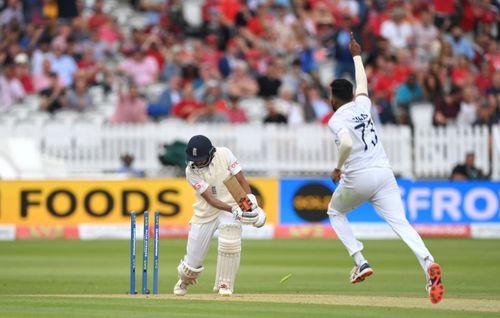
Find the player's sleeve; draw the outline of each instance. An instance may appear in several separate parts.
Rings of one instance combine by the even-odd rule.
[[[339,140],[340,135],[344,133],[348,133],[349,132],[347,128],[340,118],[337,116],[335,114],[329,122],[328,125],[330,129],[336,136]]]
[[[366,112],[370,112],[372,107],[372,103],[369,97],[365,95],[357,95],[354,100],[355,104],[359,106]]]
[[[209,186],[209,184],[197,175],[192,173],[191,169],[186,169],[186,178],[187,180],[193,188],[196,191],[200,194],[201,194],[207,190]]]
[[[225,156],[227,164],[228,164],[228,168],[231,174],[234,175],[238,174],[242,169],[240,163],[230,149],[226,148],[222,148],[221,150],[222,150]]]

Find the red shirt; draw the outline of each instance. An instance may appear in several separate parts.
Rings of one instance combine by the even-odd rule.
[[[230,123],[244,123],[248,122],[248,119],[244,110],[240,108],[229,108],[231,109],[227,109],[226,113],[227,113]]]
[[[172,110],[172,114],[177,117],[185,119],[190,116],[193,112],[194,111],[203,107],[201,103],[194,99],[184,99],[179,102],[173,106]]]
[[[258,17],[252,17],[247,23],[247,28],[253,33],[257,36],[259,36],[263,35],[264,31],[264,27]]]
[[[97,14],[95,14],[90,17],[87,23],[89,29],[96,29],[101,26],[107,22],[107,17],[105,14],[99,13]]]
[[[222,4],[219,4],[219,9],[223,16],[229,21],[234,24],[236,17],[237,14],[240,10],[242,6],[241,7],[240,1],[236,0],[222,0]]]
[[[435,12],[439,14],[450,15],[454,13],[455,9],[454,2],[456,1],[452,0],[434,0],[434,8]]]

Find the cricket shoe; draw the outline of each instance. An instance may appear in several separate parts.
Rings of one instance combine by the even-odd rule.
[[[373,274],[373,270],[367,262],[364,263],[358,266],[356,266],[352,269],[350,279],[351,279],[351,283],[354,284],[359,283],[363,281],[369,276]]]
[[[220,283],[218,287],[218,294],[222,296],[230,296],[234,293],[233,292],[230,287],[226,284],[224,283]]]
[[[429,276],[429,281],[427,287],[427,289],[431,303],[436,304],[440,302],[443,298],[444,294],[444,286],[441,280],[442,271],[440,265],[436,263],[432,263],[427,270],[428,278]]]
[[[180,278],[174,287],[173,293],[178,296],[183,296],[187,294],[187,286],[189,286],[185,283],[184,283]]]

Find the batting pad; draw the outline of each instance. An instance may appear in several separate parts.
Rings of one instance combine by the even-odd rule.
[[[197,282],[197,279],[201,273],[204,269],[204,267],[196,268],[191,267],[185,262],[185,258],[183,259],[182,259],[177,269],[178,269],[179,278],[187,285],[193,284]]]
[[[234,285],[236,274],[239,268],[241,252],[241,241],[242,229],[240,224],[226,224],[221,226],[219,230],[218,247],[218,254],[216,274],[214,287],[214,291],[218,291],[221,285],[226,285],[232,292],[234,289]]]

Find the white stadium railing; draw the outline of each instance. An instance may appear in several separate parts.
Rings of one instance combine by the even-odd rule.
[[[205,134],[213,140],[214,144],[231,148],[240,160],[246,171],[256,174],[271,176],[302,175],[328,175],[337,160],[337,150],[331,133],[327,127],[319,125],[281,126],[257,124],[237,125],[220,125],[190,124],[174,119],[165,120],[159,123],[149,123],[141,125],[109,125],[88,118],[71,120],[48,120],[40,124],[36,123],[3,124],[0,129],[3,137],[31,137],[45,157],[63,160],[70,175],[81,173],[97,173],[105,171],[115,171],[120,165],[120,156],[125,153],[132,153],[135,157],[134,167],[146,170],[152,175],[162,168],[157,155],[163,152],[163,144],[180,140],[185,142],[194,134]],[[463,161],[467,152],[475,152],[477,166],[487,173],[491,171],[493,178],[500,179],[500,126],[493,127],[491,135],[487,127],[438,127],[416,128],[413,134],[407,126],[385,126],[379,128],[380,139],[383,143],[395,173],[406,177],[425,178],[447,178],[456,164]]]

